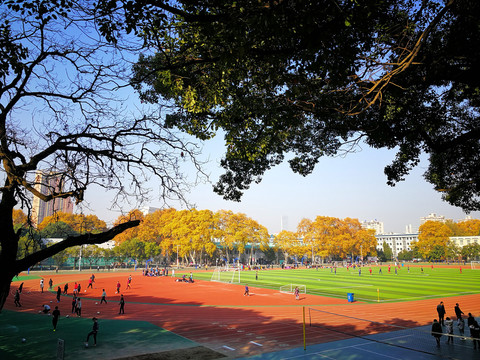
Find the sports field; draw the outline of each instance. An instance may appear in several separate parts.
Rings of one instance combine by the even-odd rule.
[[[333,358],[338,359],[435,359],[447,354],[450,359],[470,358],[473,347],[470,341],[457,342],[454,347],[437,349],[428,331],[440,299],[444,301],[448,316],[454,316],[453,307],[457,301],[465,313],[471,312],[476,316],[480,315],[480,271],[463,267],[460,274],[459,266],[443,267],[419,266],[410,266],[410,272],[406,265],[396,270],[383,266],[381,275],[378,267],[372,267],[372,275],[367,267],[363,267],[360,275],[357,269],[330,268],[241,271],[239,283],[211,282],[213,270],[192,270],[194,283],[178,282],[174,279],[190,275],[190,269],[176,270],[175,277],[142,277],[141,270],[124,272],[95,272],[96,280],[93,288],[87,288],[90,271],[58,273],[31,273],[29,277],[20,276],[12,285],[12,293],[24,281],[24,290],[21,296],[22,308],[16,308],[13,303],[13,295],[8,298],[4,310],[0,315],[0,359],[56,359],[59,338],[64,340],[65,359],[141,359],[133,356],[145,355],[142,359],[183,359],[188,358],[200,360],[222,358],[295,359]],[[54,291],[40,293],[39,282],[41,275],[47,284],[50,277],[54,281],[53,289],[70,283],[69,295],[62,295],[59,307],[62,315],[56,332],[52,332],[51,317],[38,313],[42,304],[57,305]],[[421,353],[386,345],[366,338],[380,336],[392,338],[401,343],[419,342],[414,332],[400,333],[382,329],[379,323],[405,328],[423,328],[426,335]],[[74,281],[82,284],[82,318],[71,314],[71,292]],[[85,336],[91,330],[93,316],[98,317],[100,326],[97,347],[84,348]],[[279,287],[286,284],[305,285],[307,290],[297,301],[292,294],[280,293]],[[120,294],[115,294],[116,281],[120,281],[125,299],[125,315],[118,315]],[[107,292],[108,304],[98,304],[104,287]],[[133,276],[132,289],[126,289],[126,281],[129,275]],[[347,293],[354,293],[355,302],[347,302]],[[250,287],[250,296],[243,296],[245,284]],[[305,317],[305,338],[303,337],[304,313]],[[367,323],[361,319],[375,320]]]
[[[240,272],[240,283],[244,284],[248,283],[256,287],[260,287],[279,290],[281,286],[290,284],[297,285],[305,285],[308,294],[326,296],[336,298],[347,299],[347,293],[354,293],[354,298],[359,301],[368,302],[406,301],[462,295],[474,294],[479,292],[480,276],[480,270],[473,270],[463,267],[460,274],[460,266],[414,266],[403,265],[397,268],[386,265],[357,268],[323,268],[313,269],[246,271]],[[211,273],[199,273],[194,276],[198,279],[211,280]],[[229,279],[238,280],[238,276],[230,272],[222,277],[225,282]]]

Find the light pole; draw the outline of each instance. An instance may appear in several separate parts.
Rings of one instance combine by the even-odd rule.
[[[82,251],[83,245],[80,245],[79,261],[79,266],[78,270],[81,271],[82,254]]]
[[[177,243],[177,269],[179,269],[179,246]]]
[[[311,264],[313,267],[314,263],[314,247],[312,242],[312,264]]]

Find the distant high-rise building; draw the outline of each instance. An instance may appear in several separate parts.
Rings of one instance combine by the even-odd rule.
[[[442,215],[438,215],[435,213],[430,213],[428,216],[420,218],[420,225],[424,224],[427,221],[435,221],[444,223],[448,220]]]
[[[371,229],[375,230],[375,235],[384,234],[384,226],[383,222],[380,222],[375,219],[375,220],[366,221],[366,220],[361,223],[361,226],[365,229]]]
[[[288,216],[282,216],[281,219],[281,230],[280,228],[281,232],[283,230],[288,230]]]
[[[161,209],[159,208],[154,207],[146,206],[139,209],[139,211],[145,216],[149,214],[151,214]]]
[[[32,219],[34,226],[38,226],[43,221],[45,217],[55,214],[56,212],[73,213],[73,203],[70,198],[57,198],[50,201],[46,202],[35,196],[34,196],[33,200],[32,215]],[[56,192],[57,193],[63,190],[60,176],[40,171],[37,171],[35,177],[35,183],[34,188],[39,192],[46,195]]]
[[[406,229],[405,233],[407,234],[411,234],[414,233],[413,229],[411,224],[407,225],[406,224]]]

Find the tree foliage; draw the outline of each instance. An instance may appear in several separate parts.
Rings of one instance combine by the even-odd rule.
[[[56,199],[71,198],[78,204],[84,201],[86,191],[93,187],[111,191],[114,198],[113,207],[122,209],[122,201],[129,198],[141,202],[152,197],[145,183],[153,177],[160,180],[159,197],[165,201],[183,199],[189,184],[181,173],[179,159],[188,160],[198,169],[196,145],[184,141],[165,126],[159,109],[135,109],[122,91],[128,83],[129,67],[128,58],[138,51],[139,42],[131,37],[123,44],[101,34],[102,28],[95,4],[87,1],[39,0],[24,1],[6,0],[0,5],[0,158],[1,162],[0,239],[0,311],[5,301],[13,276],[42,260],[73,246],[106,242],[126,229],[139,225],[137,220],[120,224],[108,230],[104,227],[99,233],[88,233],[88,226],[78,231],[80,235],[70,236],[60,243],[32,252],[26,252],[18,259],[21,232],[13,226],[13,210],[17,205],[26,211],[28,217],[32,216],[32,200],[34,196],[46,202]],[[44,193],[38,190],[39,180],[37,170],[56,178],[61,186]]]
[[[437,259],[444,258],[447,251],[447,248],[450,241],[449,239],[452,234],[452,230],[444,223],[436,221],[427,221],[419,227],[419,232],[418,241],[411,245],[426,259]]]
[[[138,59],[131,82],[144,101],[155,103],[166,99],[176,104],[176,110],[168,115],[168,124],[203,139],[211,138],[221,129],[228,149],[221,164],[225,170],[214,190],[228,199],[238,200],[252,183],[261,181],[264,172],[283,161],[289,154],[293,154],[289,161],[292,170],[302,175],[310,174],[322,156],[333,156],[355,150],[362,140],[371,147],[396,149],[397,155],[385,169],[388,184],[393,185],[403,180],[425,152],[430,157],[425,177],[446,201],[467,211],[480,209],[480,131],[478,94],[480,83],[477,69],[480,49],[479,2],[475,0],[415,1],[329,1],[308,2],[240,0],[230,4],[219,0],[195,2],[181,0],[169,5],[141,0],[123,1],[123,10],[131,16],[121,25],[137,33],[149,48]],[[99,1],[103,9],[109,9],[110,1]]]
[[[385,240],[382,245],[383,249],[383,255],[385,259],[385,260],[381,259],[383,260],[381,261],[389,261],[393,259],[393,251],[389,245]]]
[[[480,257],[480,244],[474,243],[470,244],[468,244],[462,247],[461,252],[462,257],[466,260],[474,260]]]
[[[107,229],[106,223],[95,215],[91,214],[87,215],[81,214],[73,214],[58,212],[53,215],[45,217],[43,221],[38,225],[38,229],[42,231],[48,227],[55,227],[55,224],[60,223],[66,224],[72,229],[74,233],[78,233],[78,234],[90,232],[93,233],[101,233]]]

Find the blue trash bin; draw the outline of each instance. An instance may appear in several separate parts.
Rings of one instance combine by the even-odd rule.
[[[354,302],[354,293],[347,293],[347,296],[348,302]]]

